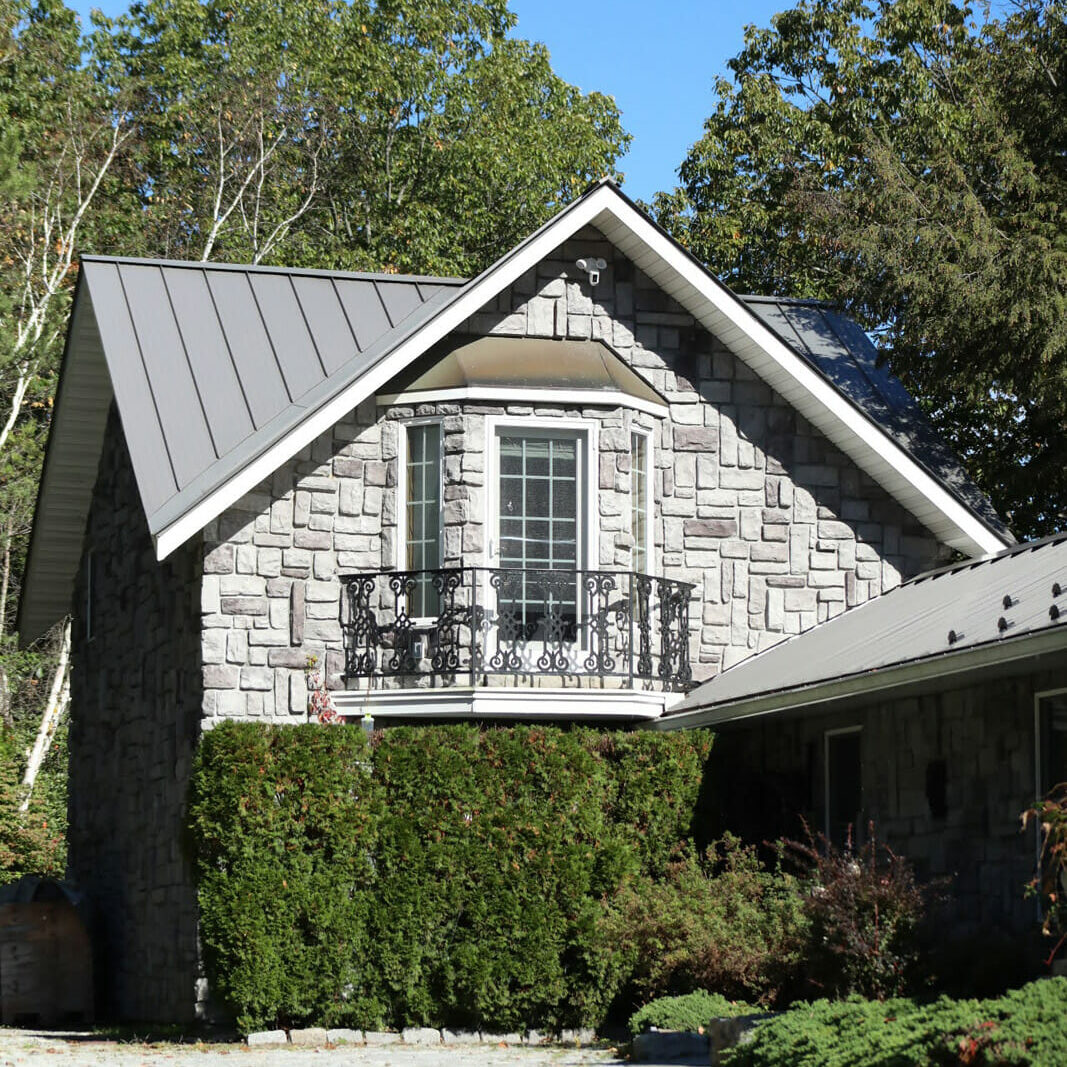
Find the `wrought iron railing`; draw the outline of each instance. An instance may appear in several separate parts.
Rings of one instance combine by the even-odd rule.
[[[345,591],[342,614],[347,678],[439,677],[449,684],[484,685],[490,676],[534,677],[556,675],[586,679],[613,678],[630,687],[686,690],[692,679],[689,651],[689,606],[694,586],[677,580],[631,572],[465,567],[420,571],[382,571],[341,576]]]

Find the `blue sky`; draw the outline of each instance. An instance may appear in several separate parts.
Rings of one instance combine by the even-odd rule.
[[[634,137],[629,152],[620,164],[628,194],[648,200],[657,190],[673,188],[676,172],[690,145],[700,137],[703,121],[712,108],[712,87],[716,74],[726,74],[726,61],[741,49],[745,24],[767,25],[773,12],[791,6],[789,0],[748,0],[744,5],[723,0],[659,0],[658,4],[637,0],[512,0],[511,7],[518,17],[516,35],[546,43],[557,74],[586,91],[600,91],[614,96],[623,113],[623,124]],[[129,6],[118,0],[76,0],[71,5],[86,18],[90,9],[99,7],[108,14],[118,14]]]

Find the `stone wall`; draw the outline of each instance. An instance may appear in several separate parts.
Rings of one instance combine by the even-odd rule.
[[[201,681],[198,598],[200,579],[200,544],[189,544],[161,564],[156,561],[118,418],[112,410],[84,541],[92,563],[83,562],[75,596],[72,642],[69,808],[69,872],[92,903],[99,1009],[105,1019],[191,1019],[197,1002],[197,916],[191,870],[181,846],[183,817],[193,752],[198,738]]]
[[[850,710],[771,716],[758,724],[721,727],[710,767],[720,801],[721,823],[713,832],[729,827],[756,841],[802,835],[801,815],[816,832],[824,829],[824,736],[826,731],[860,725],[864,818],[874,820],[877,837],[912,862],[921,879],[950,876],[958,906],[952,909],[952,922],[967,930],[1025,930],[1034,926],[1035,904],[1023,896],[1023,887],[1033,874],[1035,839],[1033,833],[1021,833],[1019,816],[1035,797],[1033,693],[1055,687],[1057,675],[1035,675],[966,685],[927,695],[890,699]]]
[[[594,231],[589,229],[561,247],[460,328],[464,333],[602,339],[669,401],[669,416],[659,419],[620,409],[438,404],[377,408],[370,399],[205,529],[203,605],[204,716],[290,717],[306,713],[304,667],[308,653],[321,657],[331,687],[343,685],[339,572],[367,571],[396,566],[398,428],[411,418],[440,418],[444,435],[444,564],[484,561],[485,417],[490,414],[584,417],[600,425],[597,565],[629,569],[629,431],[632,424],[654,427],[654,571],[698,585],[692,616],[691,655],[697,680],[881,593],[943,558],[943,548],[881,489]],[[593,254],[609,261],[594,292],[573,261]]]

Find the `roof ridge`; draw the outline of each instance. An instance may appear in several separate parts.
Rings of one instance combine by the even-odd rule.
[[[145,257],[86,254],[79,257],[82,262],[95,262],[139,266],[152,266],[184,269],[247,272],[321,277],[339,280],[357,280],[379,282],[398,282],[412,284],[433,284],[459,287],[466,284],[469,279],[449,276],[420,275],[383,272],[330,270],[317,268],[277,266],[208,261],[176,260]]]

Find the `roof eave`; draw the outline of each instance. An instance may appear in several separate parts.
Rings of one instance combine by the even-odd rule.
[[[841,676],[811,684],[762,693],[721,704],[712,703],[667,715],[655,724],[656,729],[669,730],[708,727],[757,719],[783,712],[832,703],[857,696],[867,697],[927,681],[952,677],[990,667],[999,666],[1067,649],[1067,625],[1000,639],[957,651],[940,653],[865,672]]]

